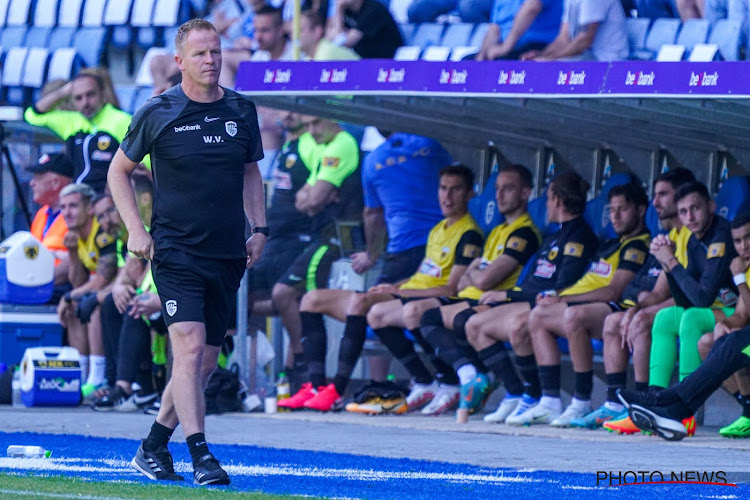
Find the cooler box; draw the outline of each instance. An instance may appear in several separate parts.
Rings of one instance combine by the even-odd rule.
[[[26,350],[21,365],[21,394],[24,405],[28,407],[37,406],[77,406],[81,400],[81,379],[80,356],[76,348],[69,347],[34,347]]]
[[[49,301],[53,293],[54,271],[54,255],[27,231],[19,231],[0,243],[0,303],[31,304],[43,304]]]
[[[62,346],[63,330],[58,318],[55,306],[39,306],[0,304],[0,362],[8,364],[19,364],[27,348],[43,346]]]

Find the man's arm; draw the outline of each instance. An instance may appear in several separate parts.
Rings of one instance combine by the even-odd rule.
[[[567,43],[562,43],[555,47],[548,46],[539,56],[533,59],[537,61],[552,60],[573,57],[582,54],[592,46],[594,40],[599,27],[601,23],[591,23],[581,27],[581,31],[571,40]]]
[[[569,295],[560,297],[564,302],[608,302],[617,301],[622,294],[622,292],[627,285],[632,280],[635,274],[632,270],[618,269],[613,276],[612,279],[608,285],[585,293]]]
[[[55,91],[51,92],[34,103],[35,110],[41,113],[46,113],[55,109],[64,101],[70,98],[72,90],[72,84],[69,82]]]
[[[96,273],[90,276],[88,280],[82,285],[72,290],[70,294],[72,299],[76,299],[88,292],[98,291],[109,285],[114,279],[117,273],[117,257],[115,253],[112,253],[100,256]]]
[[[295,200],[295,208],[299,211],[304,213],[312,217],[320,213],[325,207],[336,199],[336,187],[327,181],[317,180],[313,186],[307,184],[296,193]]]
[[[365,207],[363,210],[363,222],[366,245],[366,252],[358,252],[352,255],[352,268],[355,272],[360,273],[364,272],[371,268],[377,260],[384,246],[386,237],[386,228],[384,215],[384,211],[382,207],[375,208]]]
[[[514,258],[508,255],[503,254],[494,259],[484,270],[475,270],[470,277],[474,285],[482,291],[486,291],[495,287],[513,273],[521,264]]]
[[[498,42],[498,37],[494,38],[494,42],[488,49],[488,60],[497,59],[505,56],[514,49],[518,41],[528,30],[536,18],[543,8],[542,0],[525,0],[514,18],[510,33],[503,37],[502,42]]]
[[[549,58],[550,55],[560,51],[570,43],[569,26],[569,22],[562,22],[558,36],[540,52],[536,51],[531,51],[521,55],[521,60],[537,60],[537,58]]]
[[[266,226],[265,209],[265,202],[262,178],[256,161],[245,165],[243,189],[244,208],[246,216],[252,227]],[[261,256],[266,240],[266,236],[261,233],[255,233],[246,241],[247,260],[246,267],[251,267]]]
[[[110,165],[107,178],[113,200],[128,231],[128,250],[137,256],[150,260],[153,256],[153,241],[146,230],[138,210],[134,189],[129,177],[139,164],[127,158],[122,149],[118,149]]]
[[[471,286],[476,286],[476,285],[473,279],[474,275],[478,274],[479,268],[483,262],[483,258],[475,258],[468,267],[466,271],[462,276],[458,284],[458,290],[462,290]]]

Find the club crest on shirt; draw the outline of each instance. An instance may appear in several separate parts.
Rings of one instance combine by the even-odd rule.
[[[723,257],[725,254],[725,248],[726,246],[724,242],[719,242],[713,243],[708,247],[707,255],[708,260],[709,259],[717,257]]]
[[[554,261],[557,256],[559,251],[559,247],[557,246],[553,246],[548,253],[547,257],[549,261]]]
[[[287,169],[291,169],[295,164],[297,160],[298,156],[297,155],[292,153],[287,156],[285,162],[285,166]]]
[[[111,137],[109,136],[103,135],[98,138],[97,145],[100,150],[104,150],[108,149],[111,143]]]
[[[234,137],[237,133],[237,126],[236,122],[232,121],[229,121],[225,122],[225,128],[227,133],[232,137]]]

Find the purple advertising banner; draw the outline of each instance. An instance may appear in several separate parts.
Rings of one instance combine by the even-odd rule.
[[[239,66],[236,89],[246,93],[318,94],[398,94],[483,95],[604,97],[611,95],[651,96],[662,95],[693,97],[706,95],[723,96],[750,96],[750,79],[741,77],[748,63],[713,62],[709,63],[660,63],[651,61],[595,62],[548,62],[544,63],[511,61],[477,62],[473,61],[449,62],[375,60],[356,61],[304,62],[271,61],[266,63],[246,62]]]

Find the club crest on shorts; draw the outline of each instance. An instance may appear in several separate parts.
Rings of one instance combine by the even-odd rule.
[[[226,122],[225,123],[225,127],[226,131],[229,135],[233,137],[236,135],[237,131],[237,126],[236,122],[232,121],[228,121]]]
[[[177,304],[176,300],[169,300],[165,303],[167,315],[168,314],[171,318],[177,311]]]

